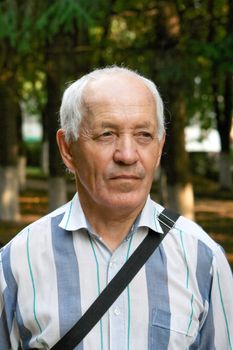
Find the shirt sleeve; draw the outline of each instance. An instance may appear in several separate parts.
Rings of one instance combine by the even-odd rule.
[[[207,315],[200,334],[200,349],[210,349],[223,350],[221,349],[229,350],[233,350],[233,281],[232,272],[222,249],[218,248],[213,258],[212,271],[212,283]]]

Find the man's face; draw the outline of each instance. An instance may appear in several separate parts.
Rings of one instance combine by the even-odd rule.
[[[154,172],[159,162],[163,141],[159,142],[157,138],[157,129],[155,105],[150,91],[140,82],[136,79],[128,76],[115,76],[113,77],[105,77],[100,80],[89,83],[86,91],[85,98],[86,113],[81,124],[78,141],[72,143],[70,149],[75,177],[80,200],[83,205],[95,210],[96,206],[105,210],[133,211],[142,208],[148,195],[154,176]]]

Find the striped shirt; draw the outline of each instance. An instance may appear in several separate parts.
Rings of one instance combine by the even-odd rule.
[[[110,251],[101,238],[92,230],[85,217],[76,194],[72,201],[27,227],[1,250],[0,285],[0,350],[33,348],[48,349],[60,339],[81,316],[97,297],[145,237],[149,228],[156,232],[162,232],[157,216],[164,208],[149,198],[140,216],[124,240],[114,252]],[[174,227],[159,246],[133,280],[95,327],[90,332],[76,350],[196,350],[233,350],[233,284],[232,273],[222,250],[199,226],[184,217],[180,217]]]

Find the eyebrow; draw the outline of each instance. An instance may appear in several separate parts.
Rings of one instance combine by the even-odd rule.
[[[117,125],[111,122],[106,121],[102,121],[100,125],[100,127],[105,128],[115,128]]]
[[[100,127],[105,128],[116,128],[119,126],[115,123],[110,122],[112,121],[102,121],[100,125]],[[148,128],[154,125],[149,121],[144,121],[146,122],[142,122],[139,124],[137,124],[133,127],[140,128]]]

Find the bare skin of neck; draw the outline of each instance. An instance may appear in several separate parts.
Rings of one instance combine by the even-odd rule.
[[[114,212],[105,210],[98,210],[98,214],[96,211],[90,210],[86,207],[82,206],[86,217],[94,230],[103,240],[104,242],[111,251],[114,251],[121,243],[127,235],[133,224],[135,220],[139,214],[143,206],[132,211],[119,213],[119,210],[116,216],[115,209]]]

